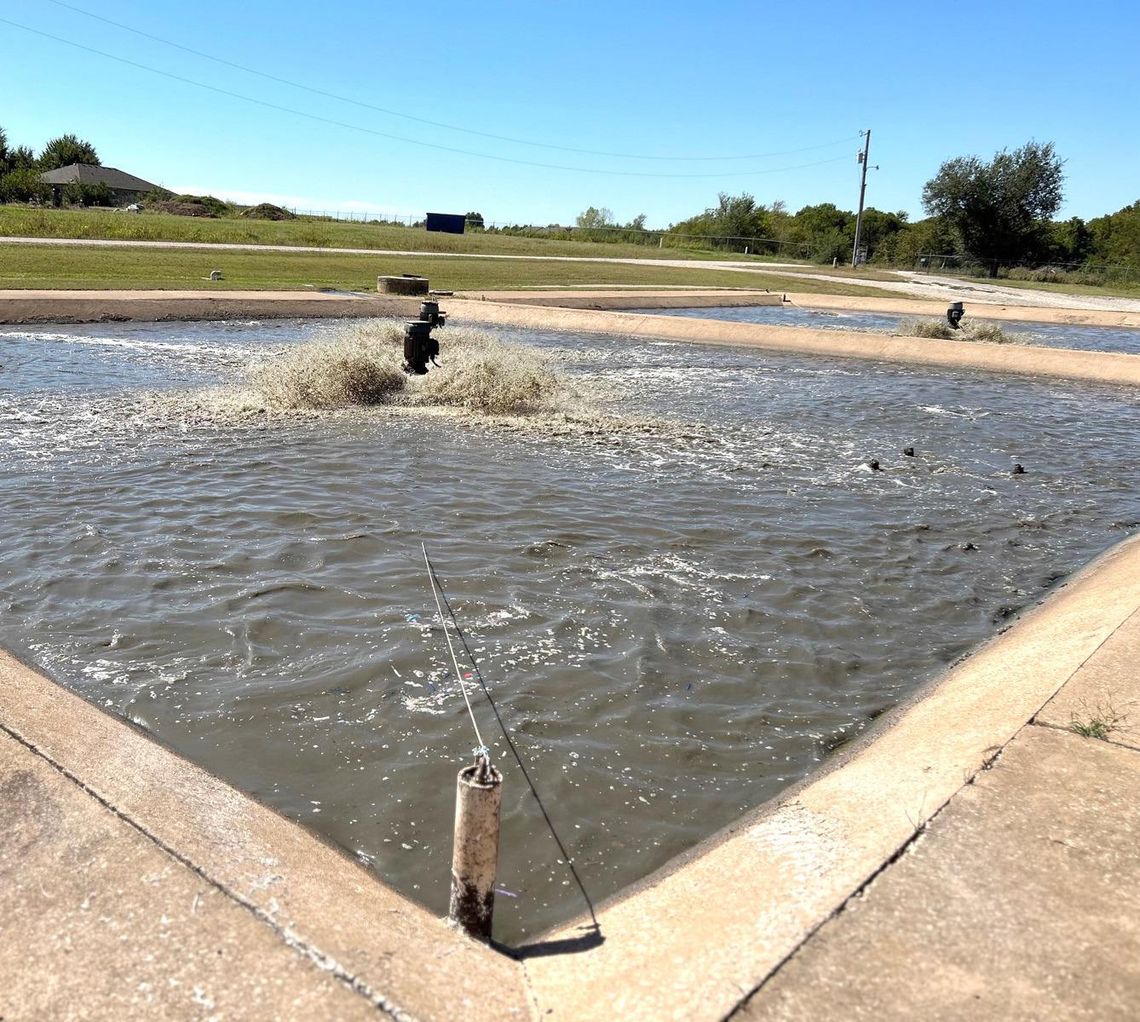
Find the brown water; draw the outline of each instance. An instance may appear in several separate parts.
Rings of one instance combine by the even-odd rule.
[[[374,408],[334,412],[214,414],[224,401],[186,398],[201,387],[244,388],[246,371],[294,340],[328,340],[349,324],[138,324],[0,331],[0,641],[107,710],[137,722],[183,753],[348,849],[387,881],[442,913],[446,900],[454,775],[474,745],[421,562],[420,541],[426,541],[495,696],[593,895],[608,895],[800,778],[918,684],[997,630],[1061,578],[1140,525],[1140,422],[1135,391],[608,338],[532,333],[500,334],[540,348],[573,396],[562,409],[500,423],[453,408]],[[494,753],[507,778],[496,935],[518,941],[581,909],[581,902],[500,739]],[[485,738],[496,732],[489,712],[476,703]]]

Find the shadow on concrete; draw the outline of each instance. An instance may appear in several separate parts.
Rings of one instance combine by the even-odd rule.
[[[598,925],[588,925],[581,927],[581,936],[549,940],[545,940],[515,948],[511,948],[504,945],[495,944],[496,949],[518,960],[568,954],[582,953],[600,946],[606,941]]]

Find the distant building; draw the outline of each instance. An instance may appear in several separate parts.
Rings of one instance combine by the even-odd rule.
[[[143,194],[154,190],[158,186],[115,168],[83,164],[74,164],[62,168],[42,173],[40,179],[56,188],[69,184],[85,184],[90,185],[105,184],[110,188],[117,203],[129,203],[138,201]]]

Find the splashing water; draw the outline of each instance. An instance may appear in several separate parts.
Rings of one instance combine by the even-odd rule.
[[[910,319],[899,322],[898,331],[901,335],[923,338],[968,341],[983,343],[1010,344],[1024,344],[1031,343],[1031,335],[1007,331],[998,324],[990,322],[970,322],[957,329],[951,328],[947,322],[933,319]]]
[[[388,323],[359,326],[332,340],[289,348],[251,370],[253,390],[267,408],[278,410],[326,410],[353,406],[401,403],[416,406],[450,406],[491,415],[516,415],[549,409],[565,389],[542,356],[522,346],[509,344],[481,331],[468,329],[448,330],[446,367],[430,372],[426,377],[410,379],[402,369],[402,331],[399,324]]]
[[[280,410],[309,409],[332,409],[355,405],[383,404],[405,387],[406,377],[387,349],[358,336],[350,336],[343,339],[291,348],[252,371],[251,380],[255,391],[268,407]]]

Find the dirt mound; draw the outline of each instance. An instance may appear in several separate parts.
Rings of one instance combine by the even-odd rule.
[[[295,219],[295,214],[284,208],[268,203],[262,203],[243,211],[241,215],[246,218],[276,221]]]
[[[183,194],[149,204],[150,210],[175,215],[214,218],[226,215],[230,210],[228,204],[213,196],[202,196]]]
[[[168,200],[150,204],[149,209],[154,212],[183,216],[215,218],[219,215],[203,204],[174,200]]]

